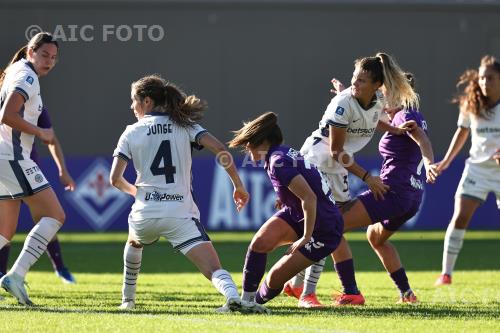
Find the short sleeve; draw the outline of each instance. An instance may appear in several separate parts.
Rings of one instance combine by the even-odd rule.
[[[43,106],[42,111],[38,119],[37,126],[41,128],[47,129],[52,128],[52,125],[50,117],[48,113],[48,110],[44,107]]]
[[[188,128],[189,138],[190,136],[190,142],[197,144],[199,146],[200,146],[199,141],[199,139],[205,134],[209,132],[198,124],[195,124],[195,125]]]
[[[327,125],[331,125],[331,126],[343,128],[347,128],[351,120],[352,115],[352,111],[350,107],[347,98],[343,95],[339,95],[334,98],[330,102],[325,113],[328,116],[325,120]]]
[[[271,166],[274,175],[279,182],[283,186],[288,187],[293,178],[300,174],[297,168],[297,163],[294,163],[290,157],[284,156],[280,154],[276,154],[271,157]]]
[[[33,73],[29,71],[21,70],[15,74],[15,76],[11,83],[9,88],[9,92],[15,92],[13,91],[20,93],[24,98],[26,102],[37,93],[37,82],[38,78]]]
[[[464,112],[460,112],[459,117],[457,122],[457,126],[459,127],[466,128],[470,128],[470,117],[468,113]]]
[[[113,157],[117,157],[122,159],[128,162],[132,159],[131,152],[129,144],[129,137],[130,133],[129,128],[128,126],[127,128],[120,137],[117,146],[115,150],[114,149]]]

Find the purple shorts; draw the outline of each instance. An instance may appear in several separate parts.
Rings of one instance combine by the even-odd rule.
[[[420,206],[421,200],[420,198],[414,200],[407,198],[398,196],[397,192],[389,191],[384,195],[384,200],[376,200],[372,192],[369,190],[364,192],[357,197],[363,204],[373,223],[380,222],[386,230],[393,231],[398,230],[401,226],[418,212]]]
[[[332,214],[329,218],[331,224],[318,230],[316,228],[313,232],[311,241],[299,249],[302,254],[311,261],[316,262],[330,255],[338,246],[341,240],[343,231],[343,221],[341,216]],[[289,224],[296,233],[298,237],[296,238],[302,237],[304,231],[303,218],[295,216],[287,208],[283,208],[273,215],[282,219]]]

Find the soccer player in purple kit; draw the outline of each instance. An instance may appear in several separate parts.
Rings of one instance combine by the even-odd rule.
[[[63,282],[71,284],[77,283],[74,277],[64,264],[59,241],[56,236],[47,244],[47,254],[52,264],[57,276],[61,278]],[[54,133],[54,140],[48,147],[52,157],[56,164],[59,171],[60,181],[66,190],[73,191],[75,188],[75,183],[68,171],[66,167],[64,156],[60,143]],[[0,249],[0,276],[4,275],[7,270],[7,265],[11,246],[10,243]],[[52,123],[46,107],[43,107],[38,120],[37,126],[46,129],[52,129]],[[40,165],[39,157],[34,144],[33,146],[30,157],[37,165]]]
[[[236,132],[234,137],[229,143],[230,147],[244,147],[254,162],[262,161],[276,193],[282,205],[281,209],[265,222],[254,236],[246,254],[243,275],[243,290],[242,299],[246,301],[255,301],[260,304],[265,303],[280,294],[285,283],[296,274],[313,263],[331,254],[338,246],[342,236],[343,226],[342,218],[331,197],[331,191],[315,167],[304,160],[299,152],[287,146],[282,145],[283,137],[277,122],[276,114],[268,112],[249,122]],[[279,246],[292,244],[286,253],[270,270],[266,278],[259,288],[259,284],[265,272],[267,255]]]
[[[404,109],[400,108],[386,113],[390,116],[392,126],[397,126],[409,121],[415,121],[417,125],[405,135],[396,135],[386,132],[380,141],[379,150],[383,158],[380,179],[391,188],[384,195],[384,200],[378,200],[371,190],[366,191],[342,208],[342,212],[344,220],[344,231],[367,226],[367,237],[370,244],[399,290],[400,296],[398,303],[418,303],[417,298],[410,287],[407,276],[396,249],[388,240],[401,226],[418,212],[423,194],[422,167],[425,167],[427,183],[434,183],[437,176],[437,171],[434,165],[434,158],[431,143],[427,135],[427,125],[422,115],[417,109],[411,108]],[[413,88],[414,79],[412,74],[407,73],[407,77]],[[336,85],[337,92],[342,90],[342,85]],[[343,251],[341,243],[338,251]]]

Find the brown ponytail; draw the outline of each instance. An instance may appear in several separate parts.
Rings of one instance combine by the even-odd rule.
[[[169,115],[173,122],[182,127],[188,127],[193,126],[201,120],[206,107],[206,103],[202,101],[194,95],[187,96],[184,92],[173,84],[166,81],[160,76],[155,74],[144,77],[132,83],[132,89],[134,94],[142,101],[144,98],[149,97],[153,101],[154,105],[155,111],[166,113]]]
[[[277,122],[277,115],[272,112],[267,112],[252,121],[245,123],[241,129],[233,132],[234,136],[232,140],[228,142],[229,147],[233,148],[240,147],[244,147],[248,144],[253,147],[257,147],[266,141],[271,145],[278,145],[283,142],[283,138],[281,130]]]
[[[6,75],[6,71],[9,66],[18,61],[21,59],[26,58],[26,55],[28,47],[27,44],[17,51],[8,64],[5,68],[4,70],[0,69],[0,90],[3,85],[4,80]]]

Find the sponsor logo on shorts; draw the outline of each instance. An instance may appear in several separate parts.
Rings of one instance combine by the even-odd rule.
[[[305,249],[310,252],[312,252],[313,248],[315,249],[319,249],[323,247],[324,247],[324,243],[317,241],[319,242],[315,242],[313,237],[311,237],[311,240],[306,244],[305,245]]]
[[[164,201],[183,201],[184,197],[183,195],[175,194],[160,193],[156,191],[152,191],[154,192],[147,192],[145,196],[145,200],[148,201],[159,201],[157,202]]]
[[[41,183],[45,180],[44,179],[43,175],[39,174],[36,174],[34,178],[35,180],[35,182],[40,183]]]
[[[29,176],[41,171],[39,167],[36,165],[34,166],[24,170],[26,176]]]
[[[468,177],[465,178],[465,183],[468,184],[475,186],[476,185],[476,181],[475,181],[472,179]]]

